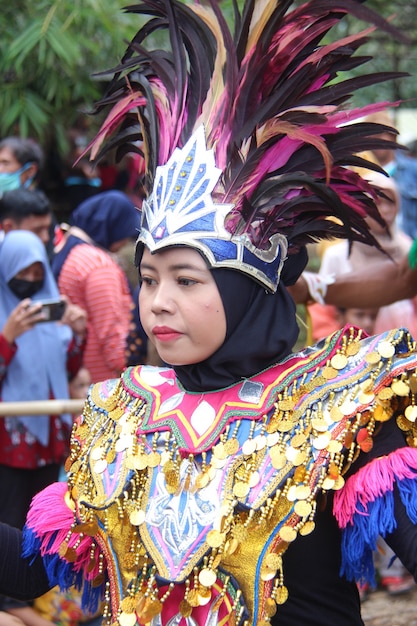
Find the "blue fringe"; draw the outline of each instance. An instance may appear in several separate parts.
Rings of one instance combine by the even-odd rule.
[[[368,583],[371,587],[376,588],[375,569],[373,559],[373,554],[376,549],[376,543],[379,535],[384,537],[398,526],[394,516],[394,496],[392,491],[388,491],[382,496],[368,503],[366,510],[358,501],[357,510],[352,521],[342,532],[342,556],[341,575],[345,575],[350,580],[355,580],[361,583]],[[413,523],[417,523],[417,479],[406,478],[396,482],[400,495],[408,516]]]
[[[30,559],[31,564],[33,562],[40,550],[41,546],[40,540],[31,529],[26,526],[24,526],[22,534],[22,557]]]
[[[95,588],[90,585],[85,584],[83,590],[81,602],[82,607],[87,613],[94,614],[97,612],[101,603],[104,599],[104,585],[99,587]]]
[[[396,483],[398,488],[402,502],[404,505],[408,516],[413,523],[417,523],[417,480],[414,478],[406,478]]]
[[[83,610],[92,614],[96,613],[104,597],[104,584],[96,588],[84,579],[83,572],[75,572],[71,563],[62,559],[58,553],[43,555],[43,563],[51,586],[58,586],[61,590],[65,591],[74,586],[78,590],[83,589],[81,605]],[[41,548],[41,541],[31,529],[25,526],[23,531],[22,556],[30,559],[31,564],[40,552]],[[49,544],[53,544],[53,537]]]

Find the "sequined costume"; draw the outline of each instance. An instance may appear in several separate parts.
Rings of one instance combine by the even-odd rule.
[[[314,0],[292,9],[292,0],[245,0],[242,10],[234,3],[234,31],[216,1],[146,0],[127,9],[128,13],[148,16],[127,48],[96,111],[107,116],[88,150],[92,159],[138,153],[144,195],[135,259],[144,280],[140,297],[144,327],[162,352],[152,327],[175,327],[183,301],[193,307],[200,293],[177,291],[180,285],[200,282],[183,274],[182,248],[202,266],[201,273],[224,316],[224,335],[213,348],[210,328],[186,318],[185,335],[198,324],[206,351],[183,354],[181,341],[167,340],[171,368],[130,367],[117,379],[93,386],[82,417],[73,431],[68,486],[55,485],[35,498],[26,527],[25,554],[41,555],[51,583],[84,585],[84,607],[94,609],[103,598],[105,626],[266,626],[288,597],[283,560],[286,548],[314,529],[318,495],[334,492],[334,514],[344,532],[342,575],[373,578],[369,557],[379,533],[385,537],[398,520],[392,502],[395,483],[412,523],[417,521],[415,502],[417,455],[414,449],[415,341],[403,330],[359,341],[360,331],[346,328],[316,347],[291,355],[298,333],[295,305],[286,288],[295,282],[306,265],[306,244],[326,238],[339,237],[379,247],[367,224],[369,216],[382,223],[375,201],[380,191],[350,166],[379,169],[357,155],[373,147],[382,125],[361,122],[365,114],[386,108],[386,102],[348,108],[349,95],[360,85],[372,85],[399,75],[387,72],[343,79],[339,75],[365,62],[368,57],[355,55],[374,27],[333,42],[327,35],[346,13],[397,35],[393,27],[356,0],[338,3]],[[344,480],[371,448],[378,424],[396,419],[405,441],[381,459],[375,458]],[[157,265],[169,265],[166,282],[158,276]],[[156,312],[153,284],[164,305]],[[216,323],[214,311],[208,306],[208,320]]]
[[[357,539],[355,557],[345,548],[343,569],[351,576],[372,577],[368,557],[378,534],[390,531],[382,513],[373,513],[396,483],[414,524],[417,520],[414,501],[417,451],[407,445],[359,470],[369,477],[376,462],[380,476],[369,482],[365,493],[358,488],[359,475],[353,474],[345,485],[344,474],[357,457],[370,451],[375,430],[387,420],[395,419],[411,447],[415,441],[414,422],[417,412],[413,394],[417,387],[415,345],[407,332],[400,330],[361,340],[358,330],[346,328],[322,343],[293,356],[257,376],[221,391],[204,394],[188,394],[178,383],[171,368],[140,367],[127,369],[122,378],[93,386],[84,414],[73,433],[68,486],[55,486],[35,499],[28,521],[27,547],[40,546],[48,571],[61,584],[86,581],[85,602],[91,606],[102,594],[107,601],[103,623],[124,626],[139,624],[266,624],[287,598],[281,555],[297,536],[313,532],[317,493],[336,490],[335,513],[348,538],[356,515],[370,514]],[[50,516],[50,510],[62,510],[59,530]]]

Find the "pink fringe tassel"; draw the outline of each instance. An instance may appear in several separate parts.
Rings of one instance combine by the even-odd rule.
[[[400,448],[388,455],[374,459],[371,463],[363,467],[355,474],[350,477],[342,489],[335,492],[333,510],[340,528],[344,528],[351,523],[355,513],[366,514],[356,508],[359,502],[366,511],[368,503],[382,496],[388,491],[392,491],[395,482],[407,478],[417,478],[417,449],[408,447]]]
[[[96,566],[88,572],[87,566],[91,560],[91,551],[93,544],[93,537],[83,536],[81,540],[79,533],[69,533],[74,522],[74,513],[67,505],[64,498],[67,491],[67,484],[63,482],[58,482],[50,485],[33,498],[27,518],[26,524],[41,541],[41,556],[48,554],[57,554],[62,543],[67,539],[69,548],[75,548],[77,556],[76,560],[72,565],[76,573],[83,570],[86,580],[92,580],[99,574],[98,561],[99,548],[95,545],[94,551]]]
[[[46,532],[52,532],[58,529],[66,529],[67,533],[75,519],[73,513],[66,504],[64,498],[67,489],[67,485],[64,481],[51,484],[33,498],[27,518],[27,524],[38,536]]]

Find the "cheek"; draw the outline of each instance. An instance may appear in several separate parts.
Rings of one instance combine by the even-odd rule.
[[[388,225],[392,225],[395,220],[396,216],[396,211],[394,208],[388,207],[390,208],[385,209],[382,213],[383,216]]]
[[[148,298],[146,298],[140,291],[138,301],[139,315],[141,323],[145,330],[146,330],[146,325],[147,321],[149,318],[149,308],[150,310]]]
[[[215,302],[207,305],[206,312],[206,319],[204,325],[204,333],[207,333],[207,329],[214,326],[216,330],[216,337],[218,342],[223,343],[226,337],[226,319],[222,303],[220,302]]]
[[[396,216],[397,212],[397,208],[395,203],[383,200],[378,203],[378,208],[381,214],[387,222],[391,222]]]

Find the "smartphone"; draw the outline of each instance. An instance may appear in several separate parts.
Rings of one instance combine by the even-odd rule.
[[[38,301],[34,300],[32,304],[41,304],[41,308],[38,312],[43,314],[43,318],[39,319],[37,323],[57,321],[61,320],[64,314],[66,306],[66,302],[63,300],[50,300]]]

